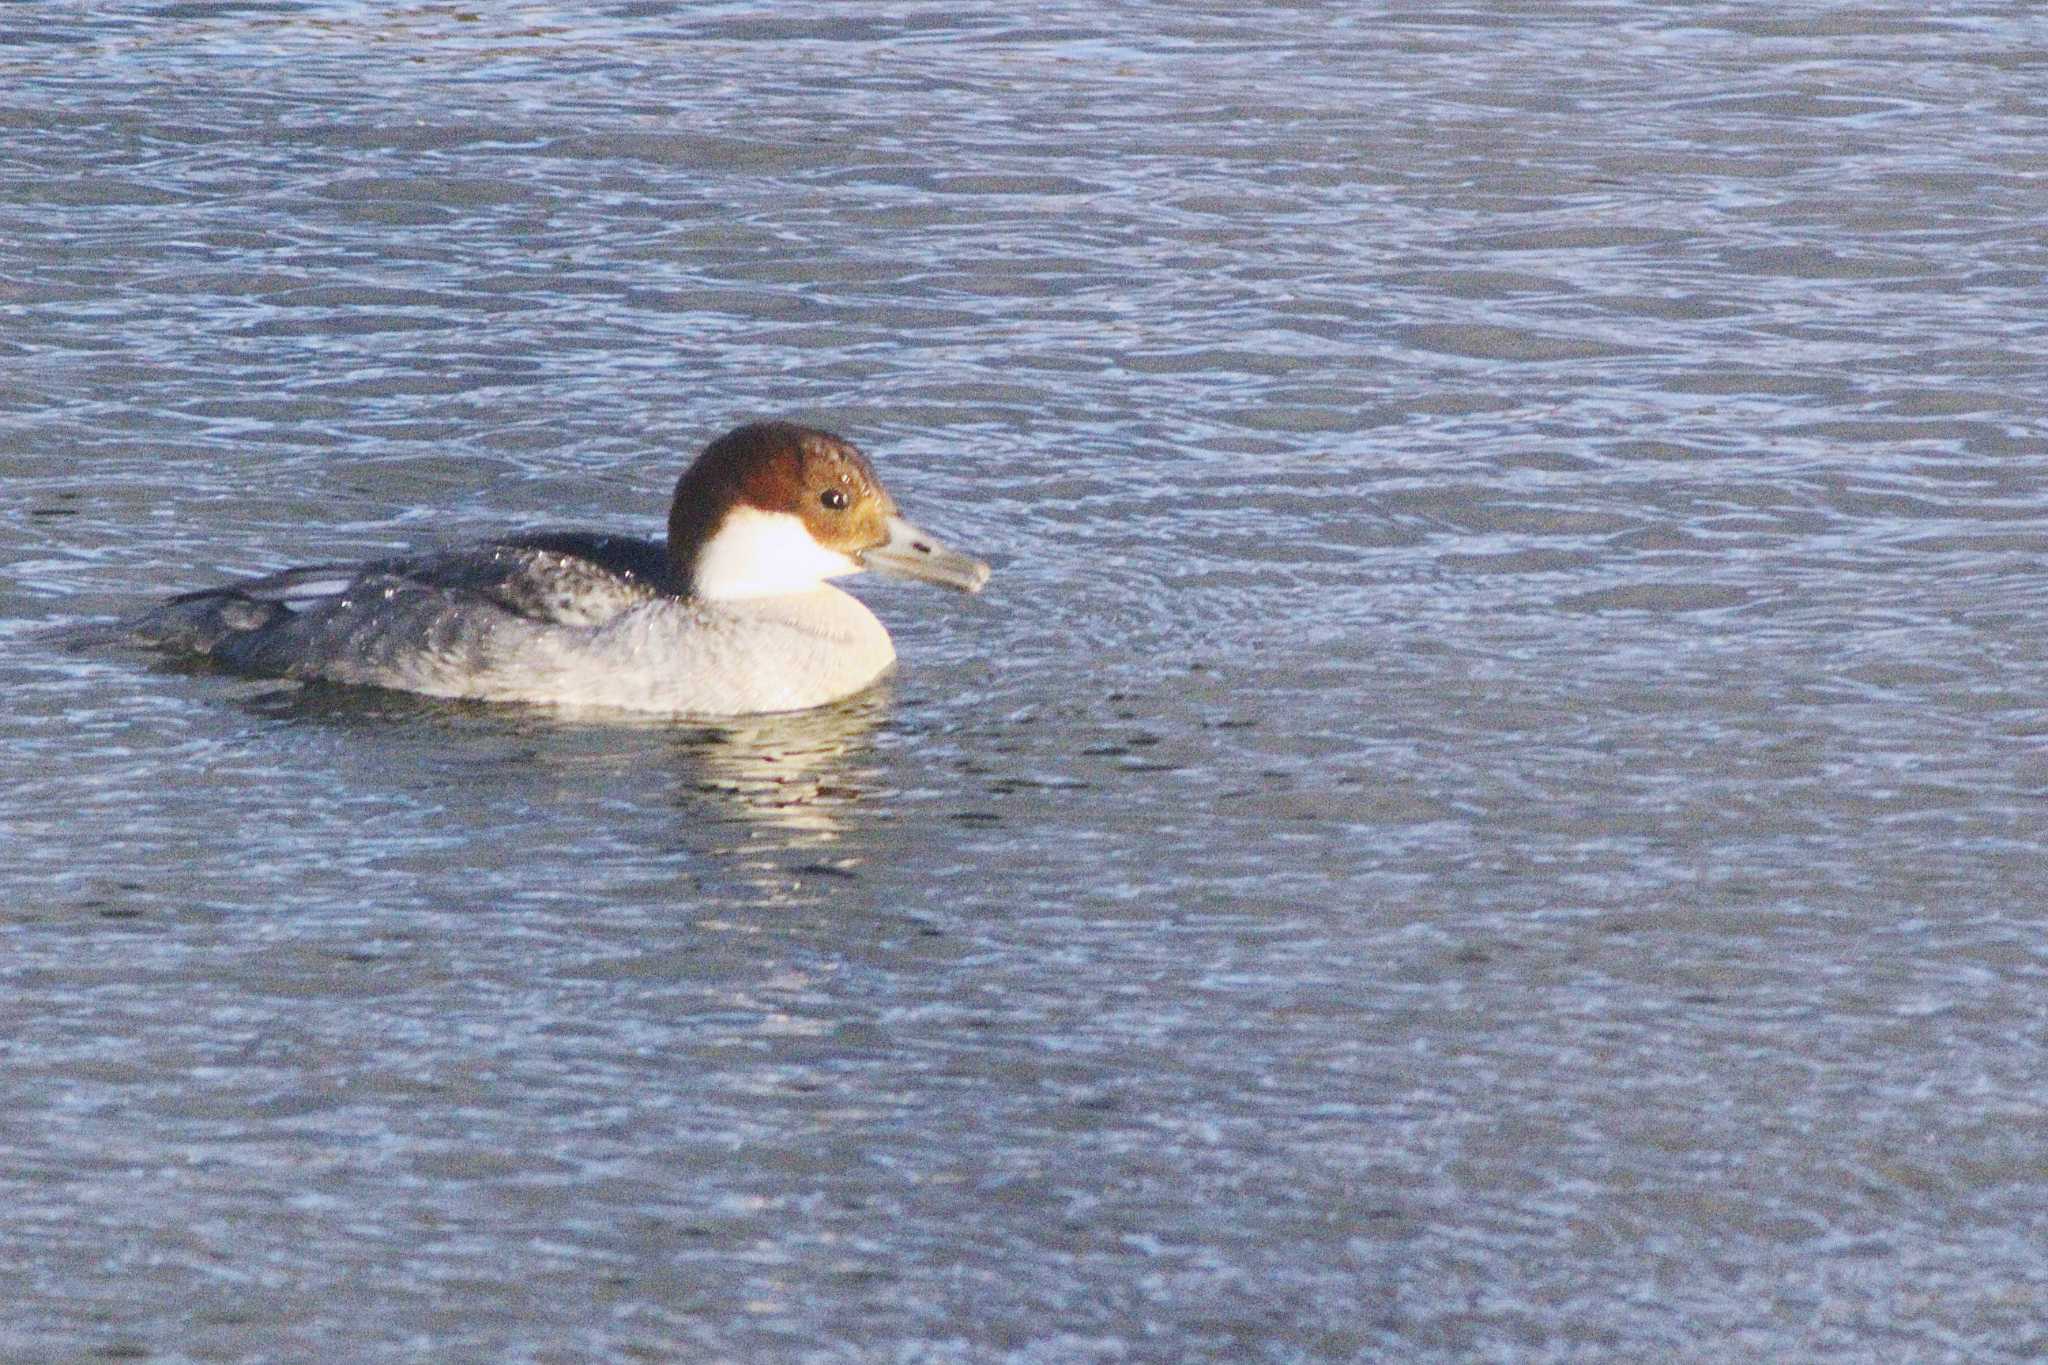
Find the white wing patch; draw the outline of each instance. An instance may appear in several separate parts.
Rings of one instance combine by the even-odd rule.
[[[269,591],[249,594],[290,606],[304,604],[313,600],[341,596],[357,580],[352,576],[338,576],[303,580],[281,584]]]

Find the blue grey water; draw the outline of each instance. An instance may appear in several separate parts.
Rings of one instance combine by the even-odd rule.
[[[2025,3],[1231,3],[827,4],[14,4],[0,11],[0,1348],[6,1360],[865,1361],[2033,1360],[2048,1353],[2048,80],[2048,28]],[[904,656],[892,682],[840,708],[719,728],[597,719],[242,680],[52,635],[227,576],[547,524],[654,532],[676,471],[711,434],[756,414],[814,420],[862,442],[914,516],[997,566],[981,599],[861,580]]]

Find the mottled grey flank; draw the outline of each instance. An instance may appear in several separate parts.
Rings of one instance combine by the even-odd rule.
[[[422,5],[129,3],[0,7],[0,1359],[11,1361],[2024,1361],[2048,1356],[2048,178],[2042,19],[2025,3],[1235,3]],[[230,678],[62,635],[223,578],[563,525],[650,536],[681,463],[715,433],[757,414],[812,420],[861,442],[920,521],[997,562],[979,600],[860,580],[905,660],[891,684],[841,708],[724,729],[619,723]]]

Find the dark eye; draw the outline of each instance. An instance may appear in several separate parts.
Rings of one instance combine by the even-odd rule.
[[[844,510],[849,504],[849,497],[844,489],[835,487],[825,489],[821,494],[821,500],[824,506],[833,510]]]

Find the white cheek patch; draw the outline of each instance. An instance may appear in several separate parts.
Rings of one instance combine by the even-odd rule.
[[[794,515],[741,507],[729,512],[695,558],[692,576],[694,592],[701,597],[727,599],[781,595],[814,589],[825,579],[859,572],[861,566],[850,557],[819,544],[802,521]]]

